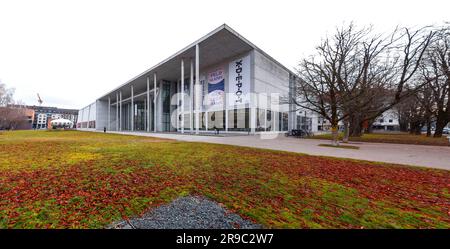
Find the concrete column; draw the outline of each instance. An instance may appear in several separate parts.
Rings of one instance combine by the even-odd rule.
[[[249,112],[249,122],[250,130],[251,134],[255,134],[256,130],[257,121],[257,117],[258,113],[257,112],[257,108],[255,107],[258,100],[256,94],[252,93],[250,97]]]
[[[144,122],[144,127],[143,131],[147,131],[147,127],[148,123],[147,122],[147,117],[146,119],[147,115],[147,99],[144,99],[144,117],[145,115]]]
[[[107,128],[109,132],[111,130],[110,127],[111,120],[110,119],[111,103],[111,99],[112,98],[108,97],[108,118],[107,116],[108,121]]]
[[[279,110],[280,112],[279,108],[275,113],[272,113],[274,121],[273,123],[274,129],[272,130],[276,131],[280,131],[279,126],[280,126],[279,117],[280,119],[280,114]]]
[[[293,101],[296,97],[296,93],[295,76],[291,74],[289,74],[289,101],[288,124],[288,130],[291,131],[292,129],[296,129],[296,119],[297,121],[296,113],[296,109],[294,101]]]
[[[194,67],[193,60],[191,57],[190,62],[190,102],[189,106],[190,110],[189,114],[190,126],[190,131],[192,134],[193,130],[193,99],[194,95],[193,93],[194,75]]]
[[[157,130],[157,121],[156,123],[157,117],[157,101],[156,96],[157,98],[156,92],[157,84],[157,80],[156,73],[154,73],[154,103],[154,108],[153,112],[154,116],[154,132],[158,131]]]
[[[88,127],[86,128],[90,128],[90,117],[91,105],[89,105],[88,114]]]
[[[200,106],[200,90],[199,71],[199,46],[197,43],[195,49],[195,78],[196,76],[195,83],[196,87],[195,88],[195,111],[196,109],[195,116],[195,122],[196,134],[199,134],[199,128],[200,122],[199,118]]]
[[[184,133],[184,109],[185,111],[184,104],[184,59],[181,59],[181,94],[181,129],[181,133]]]
[[[150,132],[150,105],[151,107],[150,102],[150,88],[149,90],[150,80],[148,76],[147,79],[147,117],[146,121],[147,127],[147,132]]]
[[[119,113],[119,131],[122,131],[122,93],[120,90],[119,95],[120,100],[119,105],[120,108]]]
[[[158,128],[157,130],[161,132],[163,132],[165,127],[163,127],[163,119],[164,121],[163,114],[164,116],[163,107],[163,101],[162,96],[163,98],[162,91],[165,83],[163,80],[159,80],[158,84],[159,88],[158,97],[157,101],[159,105],[158,106],[159,119],[157,122]]]
[[[228,103],[229,105],[228,100],[229,102],[228,98],[229,86],[230,88],[229,84],[225,84],[225,89],[224,87],[225,92],[224,99],[224,108],[225,114],[223,118],[225,119],[225,128],[224,126],[225,132],[228,132]]]
[[[251,134],[255,134],[256,130],[257,122],[257,117],[258,113],[257,112],[257,108],[259,108],[258,103],[258,94],[256,94],[255,87],[255,54],[253,49],[250,53],[251,63],[250,69],[251,73],[250,80],[250,91],[251,97],[250,95],[249,112],[249,117],[250,121],[249,126]]]
[[[206,111],[205,112],[204,118],[205,120],[204,119],[205,125],[205,131],[208,131],[209,125],[209,117],[208,113],[210,112]]]
[[[135,109],[134,104],[134,88],[132,84],[131,86],[131,131],[134,131],[134,112],[135,114],[134,107]]]
[[[180,128],[180,123],[179,119],[180,109],[179,107],[180,97],[178,93],[180,92],[179,87],[179,83],[181,82],[177,81],[174,83],[176,84],[175,91],[177,101],[176,104],[177,108],[176,109],[176,131],[178,132]]]
[[[116,121],[115,130],[117,131],[119,130],[118,126],[119,128],[119,122],[118,124],[119,118],[119,95],[116,91]]]
[[[228,124],[229,126],[228,121],[229,117],[228,116],[228,110],[226,105],[225,110],[225,132],[228,132]]]
[[[124,109],[123,118],[124,116],[123,121],[124,121],[123,125],[122,130],[129,130],[129,103],[124,103],[123,105]]]
[[[264,110],[264,131],[266,131],[268,127],[267,112],[269,110],[265,109]]]

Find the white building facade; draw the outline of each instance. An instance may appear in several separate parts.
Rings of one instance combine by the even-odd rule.
[[[400,130],[400,126],[399,122],[398,113],[395,109],[391,109],[384,112],[381,116],[377,117],[372,125],[373,129],[377,130],[392,131],[398,131]]]
[[[305,111],[299,110],[291,100],[295,97],[294,85],[295,74],[244,38],[225,24],[208,34],[167,59],[104,95],[79,111],[77,128],[120,131],[131,131],[197,133],[218,131],[225,132],[249,133],[272,132],[286,132],[293,129],[306,129],[313,132],[317,131],[317,116]]]

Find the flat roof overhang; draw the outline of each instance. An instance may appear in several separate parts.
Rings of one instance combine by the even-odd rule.
[[[176,81],[180,79],[181,71],[181,59],[184,59],[185,77],[188,77],[190,73],[190,61],[191,57],[195,61],[195,45],[199,44],[199,65],[200,70],[207,67],[217,64],[225,60],[258,48],[224,24],[207,35],[191,44],[170,57],[111,91],[98,99],[106,102],[111,96],[111,102],[115,102],[117,92],[122,91],[122,100],[131,97],[131,85],[133,85],[135,95],[147,91],[147,77],[150,77],[150,89],[153,89],[153,74],[156,73],[158,81],[163,80]]]

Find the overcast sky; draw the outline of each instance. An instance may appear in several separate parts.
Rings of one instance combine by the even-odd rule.
[[[378,30],[392,30],[396,25],[419,26],[449,21],[450,0],[404,1],[390,0],[364,1],[282,1],[206,0],[202,1],[188,0],[132,1],[63,0],[47,1],[0,0],[0,81],[16,89],[15,98],[31,105],[37,104],[37,92],[43,98],[44,105],[65,108],[82,108],[102,95],[168,57],[219,26],[225,23],[276,59],[289,68],[294,68],[302,57],[313,53],[314,48],[327,33],[332,33],[336,26],[353,21],[359,25],[373,24]]]

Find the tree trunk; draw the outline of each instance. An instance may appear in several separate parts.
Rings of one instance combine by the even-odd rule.
[[[409,122],[409,128],[408,133],[412,135],[413,133],[414,135],[415,126],[413,122]]]
[[[404,132],[408,132],[408,122],[403,121],[405,120],[399,119],[399,123],[400,131]]]
[[[442,137],[443,131],[443,130],[447,124],[448,123],[448,119],[439,117],[443,115],[439,115],[437,119],[436,124],[435,130],[434,137]]]
[[[366,130],[366,133],[371,134],[373,131],[373,125],[374,121],[373,120],[368,122],[368,126]]]
[[[410,123],[410,129],[409,133],[412,135],[417,135],[419,129],[419,133],[420,131],[420,125],[418,121],[414,121]]]
[[[426,123],[427,127],[427,131],[426,136],[429,137],[431,136],[431,120],[429,117],[427,120],[427,125]]]
[[[361,137],[362,135],[362,128],[360,124],[358,123],[352,126],[354,127],[350,129],[350,136],[353,137]]]
[[[332,132],[332,145],[335,146],[339,146],[338,135],[338,126],[336,122],[334,125],[333,123],[331,128]]]
[[[422,125],[418,125],[415,127],[415,131],[414,134],[417,135],[421,135],[421,130],[423,126]]]
[[[360,117],[352,116],[349,121],[350,122],[349,127],[349,136],[354,137],[361,137],[362,135],[362,123],[359,118]]]
[[[347,119],[345,119],[344,122],[344,130],[343,139],[343,143],[348,143],[349,139],[349,123]]]

